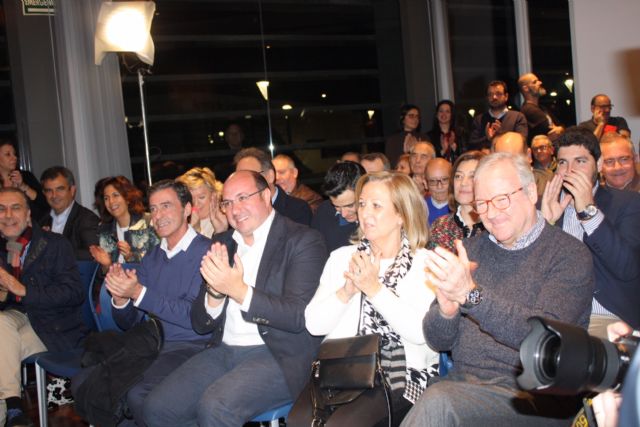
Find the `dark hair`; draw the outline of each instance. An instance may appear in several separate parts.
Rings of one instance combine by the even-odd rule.
[[[402,130],[404,130],[404,124],[403,122],[407,113],[411,110],[415,109],[416,110],[420,113],[420,109],[417,105],[411,104],[405,104],[401,106],[400,113],[400,118],[399,122],[401,131]],[[420,132],[422,123],[420,119],[418,125],[414,132]]]
[[[434,114],[433,121],[432,130],[436,130],[441,133],[438,118],[438,112],[439,108],[443,105],[449,105],[451,110],[451,115],[450,130],[455,130],[455,120],[456,116],[455,105],[451,100],[445,99],[437,103]]]
[[[341,194],[346,190],[355,190],[356,184],[360,177],[366,174],[365,170],[360,164],[349,161],[344,161],[333,165],[328,171],[324,178],[323,190],[326,196],[331,197],[335,197]]]
[[[559,149],[563,147],[573,146],[575,145],[582,146],[590,152],[596,162],[599,160],[601,154],[600,145],[597,138],[590,130],[576,126],[573,126],[566,129],[566,131],[555,141],[554,148],[557,156],[559,153]]]
[[[126,200],[129,213],[136,215],[142,215],[145,210],[142,191],[136,187],[125,177],[121,175],[119,176],[103,178],[98,181],[94,189],[95,202],[95,206],[99,213],[102,222],[107,223],[112,222],[114,218],[107,210],[104,201],[104,189],[111,184],[122,196]]]
[[[26,194],[21,190],[15,187],[4,187],[0,186],[0,194],[7,193],[11,193],[20,194],[24,200],[26,205],[26,209],[30,209],[30,205],[29,202],[30,202]]]
[[[57,178],[58,176],[62,176],[66,179],[69,186],[75,186],[75,179],[73,173],[67,168],[63,166],[54,166],[46,169],[41,175],[40,181],[42,185],[46,181],[53,180]]]
[[[373,152],[371,153],[365,154],[361,157],[361,161],[374,161],[379,159],[383,164],[384,168],[384,170],[388,171],[391,167],[390,162],[386,155],[382,153],[378,152]]]
[[[233,161],[235,166],[241,160],[245,158],[251,157],[256,159],[260,164],[261,170],[265,173],[268,169],[275,173],[275,169],[272,163],[269,155],[264,151],[260,149],[253,147],[249,147],[241,150],[235,155]]]
[[[487,86],[487,92],[490,87],[501,86],[503,87],[505,94],[508,94],[508,88],[506,82],[499,80],[492,80]]]
[[[17,149],[15,143],[12,141],[8,139],[2,138],[0,138],[0,147],[2,147],[6,145],[9,145],[13,147],[17,154]]]
[[[452,212],[454,212],[457,210],[458,204],[455,199],[454,188],[454,177],[461,163],[468,161],[475,160],[480,161],[486,154],[479,150],[471,150],[461,154],[455,161],[452,167],[449,183],[449,207]]]
[[[182,207],[185,207],[187,203],[192,203],[192,196],[187,186],[181,182],[169,179],[165,179],[157,182],[152,185],[147,191],[148,200],[153,194],[159,191],[167,189],[172,189],[176,194],[180,202]]]

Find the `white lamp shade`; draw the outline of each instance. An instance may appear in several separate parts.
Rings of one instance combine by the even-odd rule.
[[[264,81],[260,81],[256,82],[257,85],[261,94],[265,100],[269,99],[268,93],[269,81],[263,80]]]
[[[95,63],[99,65],[107,52],[133,52],[145,63],[152,65],[154,61],[155,48],[150,34],[150,30],[155,10],[155,3],[150,1],[108,2],[102,3],[97,22],[95,40]]]

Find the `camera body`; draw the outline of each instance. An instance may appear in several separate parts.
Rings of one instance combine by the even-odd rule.
[[[533,317],[527,320],[532,329],[520,346],[520,358],[523,368],[522,374],[517,377],[517,383],[523,389],[559,395],[575,395],[585,391],[600,392],[609,389],[615,389],[621,385],[639,342],[635,337],[625,338],[615,343],[591,336],[582,328],[560,322],[539,317]]]

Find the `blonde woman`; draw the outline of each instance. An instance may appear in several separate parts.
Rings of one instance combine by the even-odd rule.
[[[192,196],[193,201],[193,205],[190,223],[198,233],[210,238],[215,234],[225,231],[228,227],[226,217],[220,210],[218,206],[219,198],[222,191],[222,183],[216,180],[214,173],[208,168],[204,167],[196,167],[191,169],[175,180],[187,186]]]
[[[381,344],[382,366],[392,392],[394,420],[399,422],[425,388],[429,377],[437,375],[438,354],[427,346],[422,330],[422,321],[436,295],[425,285],[426,279],[424,268],[426,253],[425,246],[429,237],[425,204],[416,184],[407,175],[396,172],[379,172],[361,176],[356,187],[359,226],[357,243],[334,250],[325,266],[318,289],[305,311],[306,326],[312,335],[341,338],[378,333],[382,338]],[[353,402],[337,409],[329,419],[327,426],[353,425],[352,420],[359,420],[358,425],[374,425],[386,418],[386,408],[370,403],[376,401],[367,391]],[[303,392],[287,422],[293,426],[310,425],[311,406]]]

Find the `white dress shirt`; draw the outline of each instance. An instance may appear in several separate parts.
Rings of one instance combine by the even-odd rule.
[[[259,333],[257,323],[247,322],[242,316],[242,312],[247,312],[250,307],[258,271],[267,239],[275,214],[275,209],[267,218],[253,233],[253,245],[247,245],[239,232],[235,231],[232,236],[237,244],[237,253],[240,258],[244,270],[243,277],[243,282],[249,286],[242,305],[230,299],[228,303],[223,338],[223,342],[228,345],[239,346],[261,345],[265,344]],[[214,308],[209,306],[205,297],[205,307],[209,315],[216,319],[223,312],[224,303]]]

